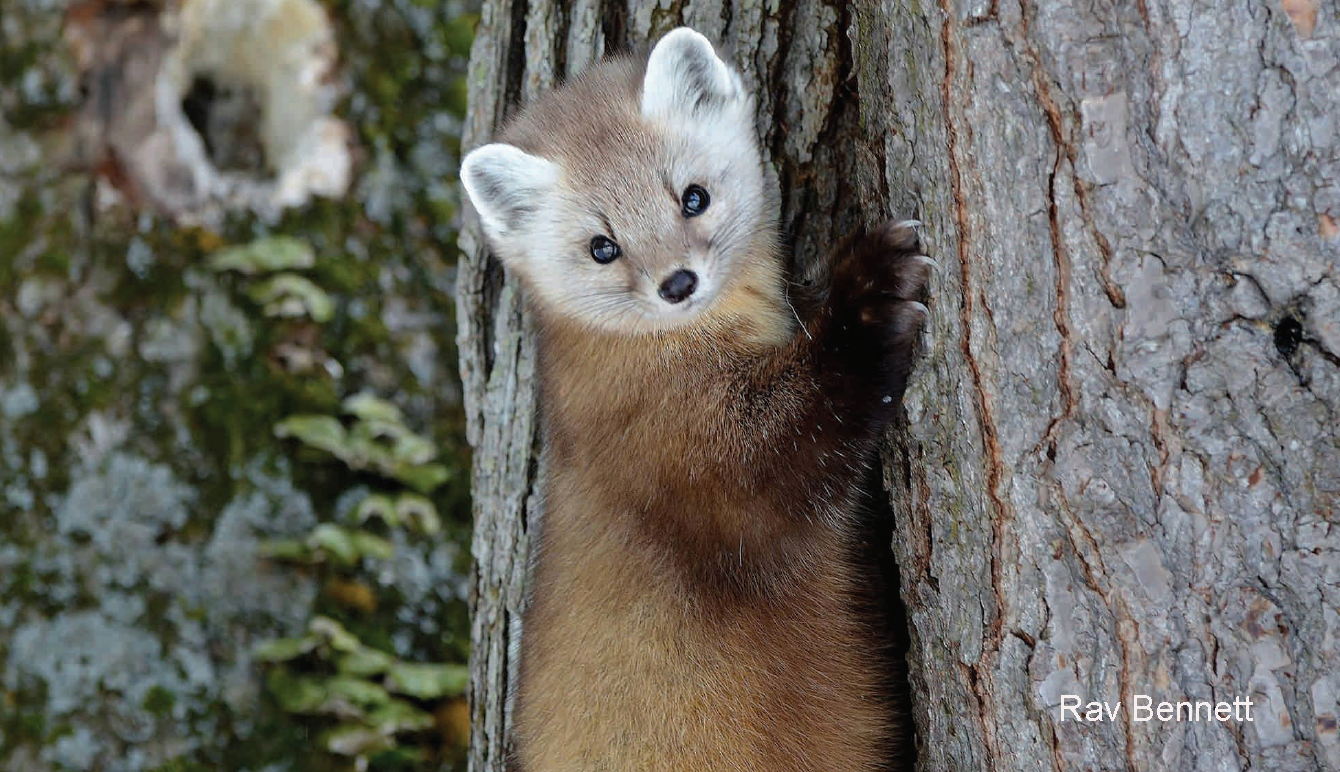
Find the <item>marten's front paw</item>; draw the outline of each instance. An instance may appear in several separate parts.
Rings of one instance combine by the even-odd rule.
[[[871,438],[896,414],[915,356],[918,336],[927,319],[926,296],[933,263],[922,254],[914,223],[886,223],[863,235],[847,240],[834,252],[828,288],[814,336],[805,328],[805,337],[796,340],[813,352],[814,372],[829,404],[845,423],[872,431]]]
[[[842,375],[844,390],[854,392],[847,397],[856,406],[864,405],[882,414],[900,401],[915,357],[918,337],[929,315],[924,302],[934,262],[922,254],[914,222],[887,222],[846,243],[834,260],[828,306],[832,327],[826,347],[836,359],[831,365]]]
[[[934,263],[923,254],[915,227],[920,224],[915,221],[895,222],[891,221],[878,226],[863,236],[850,242],[833,266],[831,303],[835,315],[848,325],[878,328],[895,340],[895,348],[911,347],[929,312],[923,302]]]

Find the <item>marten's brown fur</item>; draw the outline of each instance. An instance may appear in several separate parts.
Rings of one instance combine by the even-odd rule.
[[[721,172],[696,170],[690,178],[711,180],[713,205],[731,206],[715,221],[658,219],[659,186],[678,196],[666,173],[637,173],[676,162],[674,127],[648,113],[646,90],[688,88],[688,121],[727,121],[711,100],[733,98],[738,82],[713,71],[696,33],[676,31],[658,49],[680,35],[668,75],[627,60],[605,64],[525,111],[503,137],[511,148],[467,162],[462,175],[503,261],[526,279],[539,318],[541,387],[547,477],[544,520],[534,559],[532,600],[524,624],[515,724],[516,767],[525,772],[805,772],[886,770],[899,752],[887,686],[890,664],[858,598],[870,578],[857,559],[861,529],[853,509],[877,440],[899,404],[925,308],[919,303],[930,269],[909,226],[886,225],[835,250],[828,292],[808,318],[800,319],[788,303],[776,239],[775,215],[755,155]],[[713,295],[697,309],[660,311],[653,295],[661,276],[693,265]],[[581,236],[563,231],[586,207],[599,213],[599,233],[622,231],[623,261],[591,267]],[[583,289],[538,285],[567,273],[637,297],[597,318],[580,307]],[[546,222],[536,211],[566,210]],[[731,183],[752,192],[732,199]]]

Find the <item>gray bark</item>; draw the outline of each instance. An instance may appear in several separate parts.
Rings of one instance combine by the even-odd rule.
[[[489,0],[474,53],[467,148],[484,140],[507,108],[586,64],[602,49],[652,38],[682,22],[729,46],[759,100],[759,126],[783,184],[784,213],[803,264],[835,236],[888,217],[920,217],[939,263],[928,349],[905,401],[909,420],[884,455],[910,632],[913,699],[923,770],[1199,769],[1340,770],[1340,440],[1340,160],[1336,137],[1340,52],[1335,5],[1303,0],[1213,8],[1208,3],[1054,4],[984,0],[926,6],[902,0],[835,6],[804,0],[765,6],[714,0],[672,4]],[[473,770],[499,770],[507,722],[504,697],[523,594],[526,531],[534,516],[533,348],[515,281],[488,265],[482,239],[469,224],[460,280],[460,346],[475,461],[477,576]],[[1252,722],[1139,722],[1132,712],[1135,694],[1161,701],[1253,699]],[[1114,720],[1084,725],[1062,718],[1062,695],[1124,704]]]

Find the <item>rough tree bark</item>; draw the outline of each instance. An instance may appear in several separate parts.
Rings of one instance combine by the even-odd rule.
[[[601,55],[686,23],[727,45],[759,100],[759,126],[783,184],[784,217],[803,263],[822,251],[832,237],[891,216],[922,218],[939,264],[928,349],[906,399],[908,426],[892,437],[885,457],[912,647],[909,655],[922,770],[1198,769],[1340,770],[1340,269],[1340,155],[1337,151],[1340,46],[1336,6],[1312,0],[1278,0],[1216,8],[1202,0],[1038,4],[1027,0],[822,2],[487,0],[472,60],[468,148],[484,141],[508,109]],[[536,516],[531,340],[515,282],[489,261],[476,226],[467,225],[459,283],[460,346],[475,467],[477,577],[472,770],[501,770],[507,720],[505,698],[522,599],[527,534]],[[1132,711],[1136,694],[1158,701],[1253,699],[1252,722],[1140,722]],[[1086,725],[1062,718],[1062,695],[1123,704],[1115,719]]]

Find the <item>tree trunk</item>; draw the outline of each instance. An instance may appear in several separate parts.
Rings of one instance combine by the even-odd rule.
[[[724,44],[759,99],[759,126],[782,183],[784,220],[803,270],[837,236],[888,217],[919,217],[938,263],[928,349],[905,400],[909,422],[890,442],[883,466],[897,521],[893,549],[901,569],[921,770],[1202,769],[1340,770],[1340,414],[1340,160],[1336,138],[1340,59],[1335,6],[1287,0],[1226,8],[1152,2],[1045,5],[977,0],[931,7],[903,0],[832,6],[813,0],[785,0],[774,6],[698,0],[683,4],[487,0],[473,56],[467,148],[484,142],[505,111],[609,51],[653,38],[683,22]],[[489,261],[476,225],[469,224],[459,282],[460,347],[475,468],[477,554],[472,770],[501,770],[507,725],[506,695],[523,596],[527,533],[537,517],[532,342],[514,279]],[[1252,721],[1140,721],[1142,700],[1231,702],[1250,698]],[[1115,717],[1085,726],[1060,709],[1068,697],[1122,704]]]

